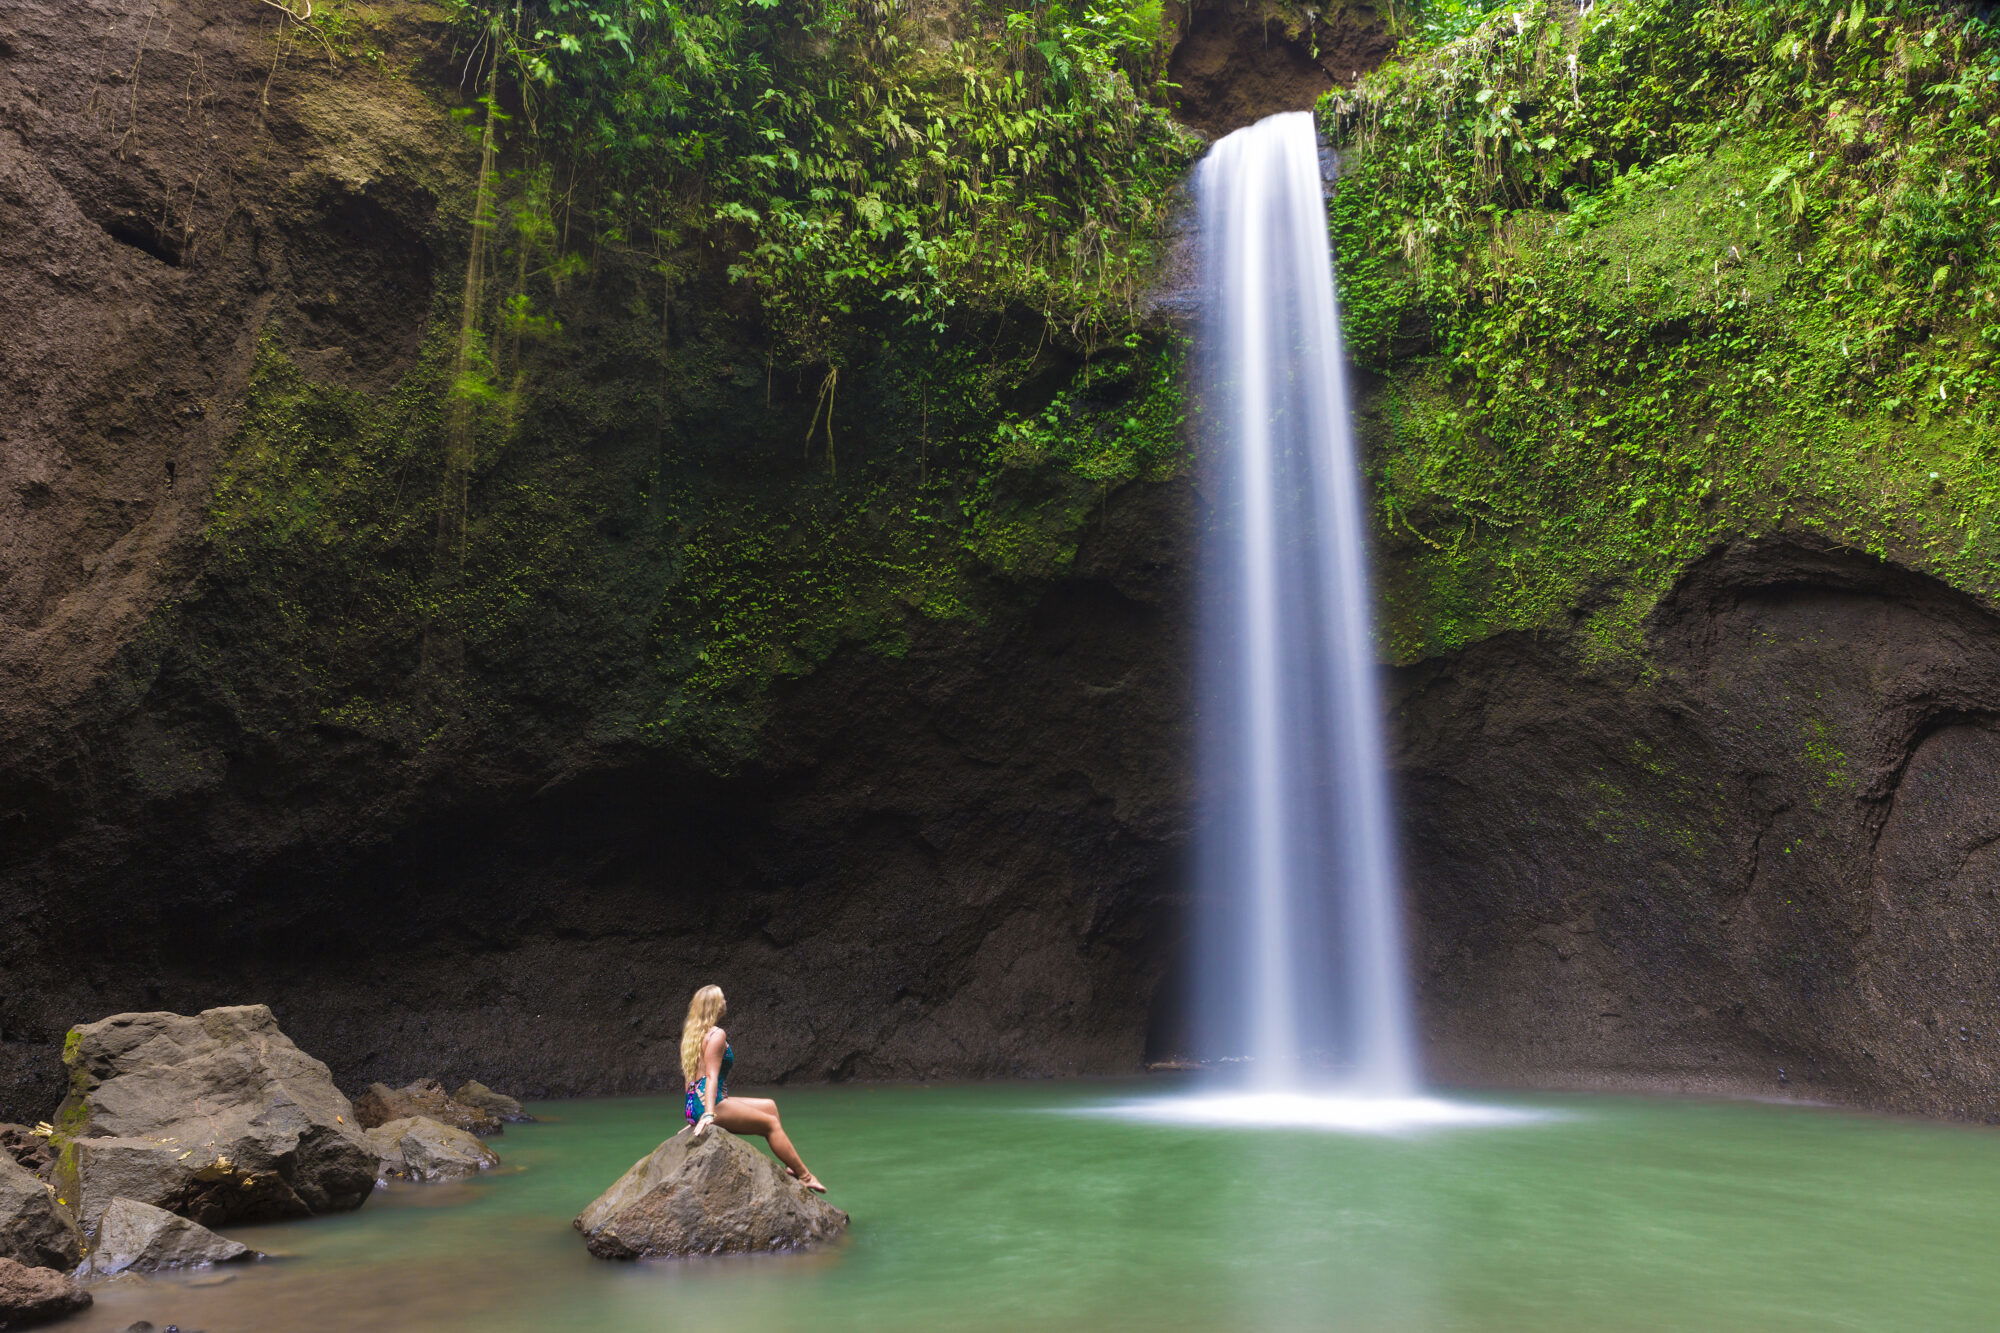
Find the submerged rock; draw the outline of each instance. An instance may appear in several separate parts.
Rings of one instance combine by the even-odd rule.
[[[472,1133],[423,1116],[411,1116],[370,1129],[365,1136],[379,1157],[378,1176],[433,1181],[463,1178],[498,1165],[500,1158]]]
[[[520,1101],[510,1096],[496,1092],[474,1079],[465,1083],[450,1095],[453,1100],[491,1115],[502,1121],[521,1123],[533,1122],[536,1118],[525,1111]]]
[[[117,1197],[150,1204],[206,1224],[296,1217],[356,1208],[372,1193],[377,1159],[324,1064],[300,1051],[281,1031],[266,1005],[210,1009],[194,1017],[162,1012],[117,1015],[74,1029],[64,1051],[72,1089],[59,1112],[57,1192],[70,1201],[87,1232]]]
[[[380,1083],[371,1084],[354,1102],[356,1115],[364,1128],[373,1129],[398,1120],[414,1117],[426,1118],[476,1134],[493,1135],[504,1133],[504,1126],[495,1115],[483,1109],[456,1101],[437,1079],[417,1079],[399,1090]]]
[[[25,1265],[10,1259],[0,1258],[0,1328],[13,1329],[58,1319],[90,1306],[92,1299],[73,1279],[51,1268]]]
[[[836,1239],[849,1224],[849,1216],[804,1188],[773,1160],[716,1125],[697,1141],[686,1129],[639,1161],[573,1221],[592,1255],[609,1260],[789,1250],[820,1244]]]
[[[258,1252],[238,1242],[222,1237],[194,1222],[151,1205],[124,1198],[113,1199],[98,1221],[96,1240],[84,1270],[93,1278],[128,1272],[147,1272],[261,1258]]]
[[[51,1185],[4,1153],[0,1153],[0,1256],[33,1267],[47,1267],[66,1270],[77,1265],[82,1239],[70,1210],[61,1203]]]

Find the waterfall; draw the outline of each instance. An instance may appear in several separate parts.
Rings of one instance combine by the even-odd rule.
[[[1214,510],[1202,550],[1199,773],[1205,796],[1198,850],[1197,1036],[1206,1057],[1243,1057],[1248,1084],[1259,1091],[1409,1098],[1418,1085],[1400,916],[1398,874],[1372,631],[1365,503],[1353,434],[1317,138],[1310,112],[1275,115],[1218,141],[1196,170],[1205,314],[1198,346],[1207,488]]]
[[[1310,113],[1278,114],[1220,140],[1196,169],[1204,317],[1198,340],[1204,485],[1213,512],[1201,547],[1198,776],[1204,799],[1197,841],[1194,1041],[1213,1073],[1206,1088],[1107,1104],[1088,1112],[1172,1123],[1378,1132],[1526,1122],[1539,1113],[1426,1097],[1420,1087],[1401,926],[1397,861],[1372,631],[1365,505],[1349,404],[1315,128]]]

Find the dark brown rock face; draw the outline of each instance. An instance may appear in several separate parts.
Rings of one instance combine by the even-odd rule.
[[[57,1320],[88,1307],[93,1298],[68,1276],[50,1268],[28,1266],[6,1258],[0,1258],[0,1328],[22,1328]]]
[[[356,1121],[365,1129],[373,1129],[401,1119],[419,1117],[442,1123],[473,1134],[498,1134],[504,1132],[504,1126],[498,1116],[486,1110],[459,1102],[435,1079],[418,1079],[401,1088],[393,1089],[382,1083],[373,1084],[356,1099],[354,1105]]]
[[[698,1140],[686,1129],[637,1163],[574,1220],[591,1254],[603,1259],[625,1259],[770,1252],[807,1248],[837,1239],[848,1226],[849,1215],[825,1202],[790,1177],[778,1163],[718,1126],[711,1126]]]
[[[2000,1116],[2000,994],[1991,983],[2000,962],[2000,617],[1941,584],[1857,553],[1803,538],[1748,542],[1718,551],[1689,570],[1651,627],[1652,680],[1585,669],[1559,644],[1508,636],[1400,674],[1401,755],[1427,1028],[1438,1069],[1453,1077],[1543,1086],[1636,1086],[1803,1095],[1975,1119]]]
[[[1180,86],[1175,96],[1178,117],[1195,128],[1216,137],[1279,112],[1311,109],[1319,97],[1336,87],[1348,87],[1385,60],[1395,46],[1381,5],[1340,0],[1314,8],[1267,3],[1263,0],[1199,0],[1187,6],[1189,13],[1169,65],[1169,79]]]

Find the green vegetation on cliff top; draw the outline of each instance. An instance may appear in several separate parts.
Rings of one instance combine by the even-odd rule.
[[[1140,280],[1157,262],[1176,183],[1199,143],[1167,117],[1161,80],[1169,35],[1157,3],[913,8],[797,0],[463,2],[455,6],[474,104],[460,111],[490,164],[443,208],[434,249],[464,266],[434,294],[423,355],[392,392],[314,383],[276,335],[266,343],[210,518],[212,588],[191,613],[204,675],[259,684],[232,697],[246,727],[273,735],[300,715],[411,751],[464,724],[604,744],[646,736],[730,765],[751,752],[770,687],[850,643],[894,655],[924,621],[975,621],[1066,567],[1107,487],[1181,466],[1181,344],[1139,318]],[[350,64],[336,78],[378,77]]]
[[[1372,426],[1380,523],[1395,551],[1386,598],[1392,651],[1401,660],[1448,651],[1496,631],[1560,626],[1590,606],[1587,643],[1614,655],[1635,647],[1641,621],[1686,562],[1722,539],[1808,531],[1909,563],[1989,599],[2000,592],[2000,435],[1993,430],[2000,377],[2000,43],[1992,26],[1962,6],[1879,0],[1805,5],[1743,0],[1602,0],[1591,6],[1528,0],[1457,40],[1379,71],[1355,95],[1329,97],[1322,112],[1345,157],[1333,213],[1351,341],[1358,360],[1387,376]]]

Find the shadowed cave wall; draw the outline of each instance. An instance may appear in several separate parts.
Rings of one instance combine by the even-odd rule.
[[[275,57],[276,14],[204,0],[158,8],[24,1],[0,17],[0,306],[17,335],[0,344],[0,519],[6,527],[0,630],[0,1115],[36,1119],[55,1101],[62,1031],[106,1012],[261,1000],[345,1082],[470,1074],[528,1095],[670,1086],[681,997],[702,979],[730,988],[749,1079],[1111,1074],[1171,1049],[1187,810],[1186,562],[1201,496],[1184,474],[1086,488],[1041,474],[1008,474],[1023,514],[1064,513],[1062,561],[975,575],[976,615],[939,619],[910,608],[775,680],[760,708],[662,733],[633,701],[691,522],[620,496],[708,486],[781,512],[820,484],[795,443],[812,394],[746,370],[728,309],[687,317],[651,399],[678,434],[632,428],[605,388],[633,377],[613,314],[551,422],[570,432],[501,466],[521,486],[582,471],[577,564],[503,635],[470,645],[463,689],[434,691],[403,643],[378,653],[357,572],[230,565],[216,515],[244,441],[345,429],[414,374],[462,253],[470,147],[450,123],[450,44],[421,5],[387,36],[383,70],[335,77],[303,51]],[[2000,1000],[1993,786],[2000,647],[1992,610],[1939,581],[1800,533],[1724,543],[1685,569],[1645,630],[1642,656],[1607,667],[1564,631],[1504,634],[1394,670],[1392,684],[1425,1037],[1440,1076],[1477,1082],[1759,1091],[1981,1118]],[[300,620],[341,632],[323,660],[289,657],[277,630]],[[894,386],[861,387],[887,455]],[[374,711],[328,709],[326,679],[338,674]],[[609,279],[594,309],[634,299]]]

